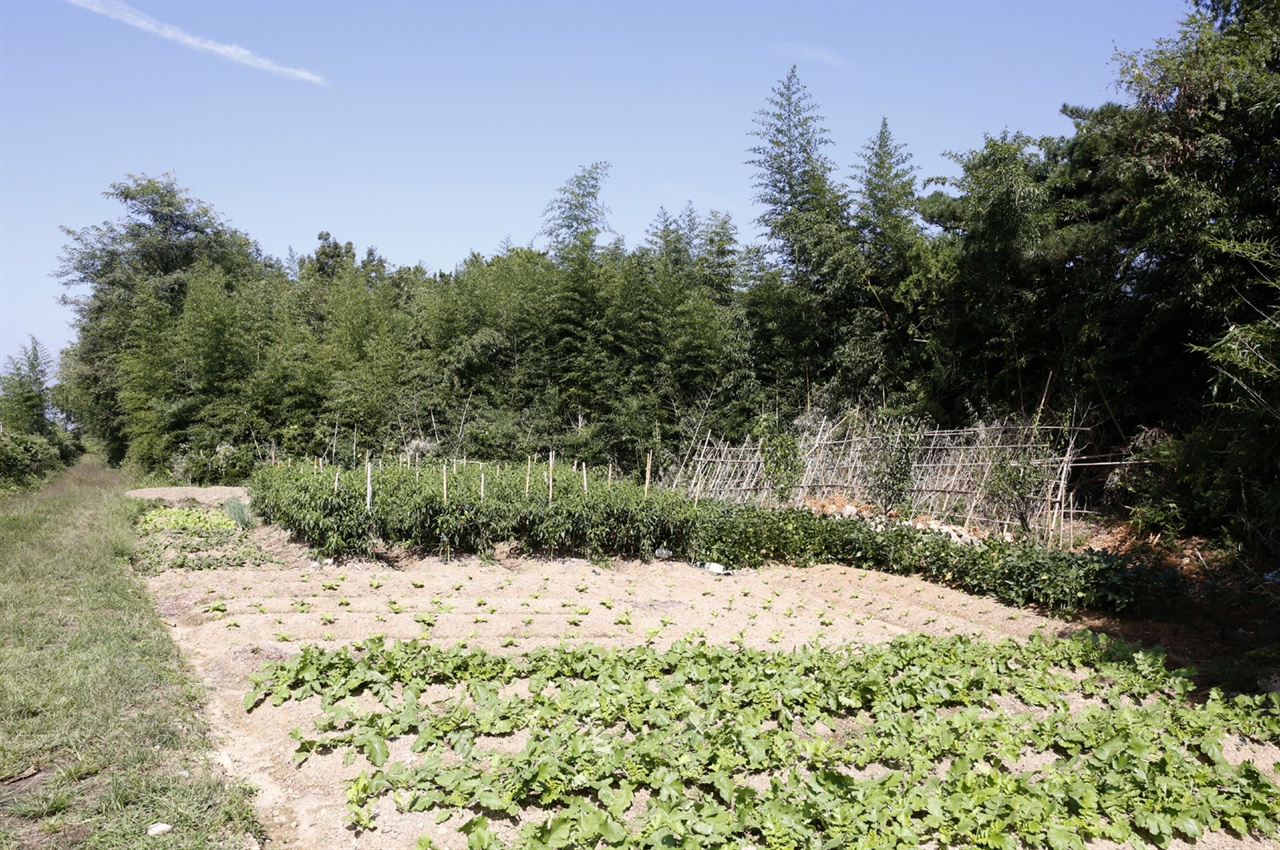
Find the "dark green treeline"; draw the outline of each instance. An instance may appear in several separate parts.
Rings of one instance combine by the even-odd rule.
[[[1096,425],[1100,443],[1120,446],[1147,428],[1163,430],[1147,484],[1177,496],[1188,521],[1219,516],[1275,517],[1280,414],[1275,278],[1280,252],[1280,15],[1268,4],[1210,0],[1185,20],[1179,37],[1118,61],[1123,103],[1063,108],[1077,128],[1069,137],[1033,138],[1006,131],[955,157],[962,175],[945,183],[922,179],[887,123],[860,148],[845,150],[829,138],[817,106],[793,70],[766,96],[749,150],[763,241],[750,243],[726,214],[660,211],[639,246],[610,241],[603,203],[607,164],[591,164],[564,184],[542,221],[546,250],[511,246],[488,258],[474,254],[449,273],[397,266],[323,233],[309,255],[278,262],[167,178],[131,177],[108,192],[126,207],[122,221],[72,232],[60,272],[77,313],[78,339],[63,355],[58,402],[112,457],[198,480],[243,476],[258,457],[323,454],[340,463],[413,445],[445,454],[502,458],[548,451],[634,469],[650,451],[669,458],[700,434],[734,437],[791,422],[800,413],[863,406],[957,425],[984,416],[1074,411]]]

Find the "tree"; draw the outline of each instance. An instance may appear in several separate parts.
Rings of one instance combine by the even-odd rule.
[[[777,400],[789,399],[784,415],[792,415],[811,406],[814,389],[824,382],[832,367],[835,344],[833,313],[848,279],[858,273],[844,190],[833,177],[834,165],[822,149],[831,142],[821,117],[793,66],[786,78],[773,88],[767,107],[756,114],[757,129],[752,133],[762,142],[749,149],[755,168],[755,200],[765,207],[757,222],[765,228],[769,259],[779,274],[769,278],[770,290],[750,299],[747,314],[756,325],[752,334],[757,355],[783,356],[785,361],[768,366],[774,380],[799,381],[798,388],[774,388]],[[777,350],[780,343],[789,347],[785,352]]]
[[[130,430],[137,434],[140,423],[128,421],[134,414],[155,418],[144,430],[158,434],[167,427],[160,407],[145,401],[154,388],[145,381],[163,378],[162,362],[140,363],[139,356],[145,349],[160,358],[167,356],[155,333],[182,312],[191,275],[197,268],[218,269],[232,282],[260,273],[269,264],[247,237],[223,223],[209,205],[193,199],[168,174],[158,178],[131,175],[104,194],[123,203],[127,214],[120,221],[78,230],[63,229],[71,241],[64,248],[57,275],[68,288],[82,287],[88,291],[62,299],[74,309],[77,338],[62,358],[61,381],[69,415],[103,445],[109,462],[123,461],[130,447]]]
[[[583,168],[560,187],[557,196],[545,207],[542,234],[549,238],[551,254],[563,262],[577,253],[593,258],[597,249],[596,239],[602,234],[612,232],[606,220],[610,210],[601,202],[600,193],[611,166],[608,162],[599,161]]]
[[[34,336],[29,336],[30,345],[20,347],[18,356],[7,357],[5,370],[0,373],[0,425],[6,431],[24,434],[47,435],[53,427],[48,414],[49,404],[48,381],[52,366],[51,356]]]
[[[915,400],[907,389],[923,366],[914,329],[918,321],[918,307],[913,284],[925,240],[916,209],[915,169],[905,145],[895,142],[885,118],[878,133],[864,146],[854,170],[851,219],[858,261],[845,263],[847,273],[834,278],[827,311],[836,329],[835,371],[824,390],[831,402],[839,407],[857,401],[883,406],[911,406]]]
[[[767,108],[756,112],[757,129],[751,133],[762,141],[748,150],[754,157],[747,162],[759,169],[754,176],[755,201],[765,207],[757,221],[765,228],[767,242],[782,271],[784,281],[821,292],[828,274],[827,265],[847,227],[845,194],[833,178],[834,164],[821,150],[832,143],[808,91],[800,82],[794,65],[788,74],[772,91]]]

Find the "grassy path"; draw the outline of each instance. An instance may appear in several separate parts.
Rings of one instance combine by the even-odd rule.
[[[119,847],[243,848],[257,844],[248,836],[258,831],[246,788],[228,784],[204,763],[205,740],[200,708],[203,695],[184,670],[182,659],[126,561],[135,541],[131,521],[136,507],[122,495],[129,483],[126,475],[89,458],[49,481],[41,489],[0,499],[0,848]],[[158,822],[173,827],[163,835],[147,837],[147,829]]]

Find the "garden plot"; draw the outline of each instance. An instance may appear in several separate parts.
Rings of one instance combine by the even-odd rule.
[[[471,822],[472,843],[515,840],[519,823],[550,815],[520,802],[517,816],[490,814],[482,831],[471,820],[476,810],[463,808],[437,823],[444,811],[400,813],[389,794],[371,797],[365,809],[378,828],[357,833],[348,826],[347,782],[374,769],[363,753],[345,765],[348,748],[340,746],[295,765],[293,730],[311,738],[323,713],[318,699],[261,704],[250,714],[243,705],[252,674],[265,662],[290,660],[304,644],[332,650],[382,634],[389,642],[422,639],[434,647],[464,646],[511,658],[542,648],[589,644],[624,651],[637,646],[658,654],[687,639],[741,652],[803,650],[804,646],[879,643],[904,635],[963,636],[992,640],[1070,633],[1071,625],[913,579],[830,566],[806,568],[770,567],[718,577],[681,562],[615,562],[607,566],[576,559],[549,561],[515,557],[442,559],[316,561],[269,529],[260,529],[253,538],[274,563],[200,570],[166,570],[147,579],[161,615],[210,691],[210,711],[222,764],[260,789],[259,806],[273,841],[280,846],[378,848],[415,847],[423,834],[437,847],[462,848],[469,840],[458,828]],[[1233,760],[1250,759],[1266,773],[1280,757],[1274,747],[1233,737]],[[411,736],[389,739],[386,763],[413,762]],[[1270,846],[1220,832],[1201,839],[1197,846]],[[525,745],[517,735],[485,739],[509,754]],[[441,685],[427,694],[434,700],[458,695],[458,687]],[[769,788],[771,775],[758,771],[742,781]],[[354,697],[352,705],[372,711],[376,702],[367,695]],[[872,774],[889,771],[875,761],[867,766]]]

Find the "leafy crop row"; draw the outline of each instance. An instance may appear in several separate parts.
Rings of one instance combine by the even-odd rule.
[[[1116,611],[1167,600],[1175,589],[1172,578],[1124,555],[1098,551],[1078,553],[1048,549],[1034,544],[991,539],[977,545],[959,545],[940,534],[903,525],[880,528],[862,519],[829,517],[798,509],[770,509],[693,499],[589,474],[563,468],[555,471],[553,485],[546,480],[547,468],[530,472],[524,467],[486,471],[484,481],[476,468],[420,470],[401,468],[374,471],[322,472],[302,463],[261,468],[250,482],[255,508],[267,519],[291,531],[325,555],[369,553],[377,540],[443,553],[489,552],[497,542],[514,541],[527,551],[605,557],[650,557],[661,548],[680,558],[720,562],[731,567],[754,567],[769,559],[801,563],[832,562],[898,574],[920,574],[964,589],[1020,605],[1037,604],[1062,613],[1086,607]]]
[[[267,563],[271,558],[225,513],[198,508],[158,507],[144,512],[136,521],[139,542],[133,556],[134,566],[142,572],[153,573],[169,568],[210,569],[235,565]]]
[[[666,651],[563,646],[510,657],[413,641],[388,644],[380,637],[334,651],[312,646],[257,673],[246,707],[319,697],[323,713],[317,737],[295,729],[298,758],[336,749],[365,757],[369,766],[347,784],[349,819],[360,829],[376,828],[371,806],[387,794],[402,812],[432,812],[442,821],[460,812],[470,848],[499,847],[494,821],[507,818],[520,825],[513,847],[913,847],[932,841],[946,847],[1081,848],[1093,838],[1162,846],[1217,830],[1276,837],[1278,786],[1252,763],[1230,764],[1221,751],[1227,733],[1280,743],[1280,700],[1274,695],[1188,702],[1190,679],[1165,670],[1162,657],[1090,636],[992,644],[974,639],[912,636],[874,647],[803,647],[785,654],[681,641]],[[388,743],[411,739],[412,760],[391,761]],[[420,696],[429,686],[445,686],[453,695],[429,704]],[[505,743],[519,730],[525,743]]]

